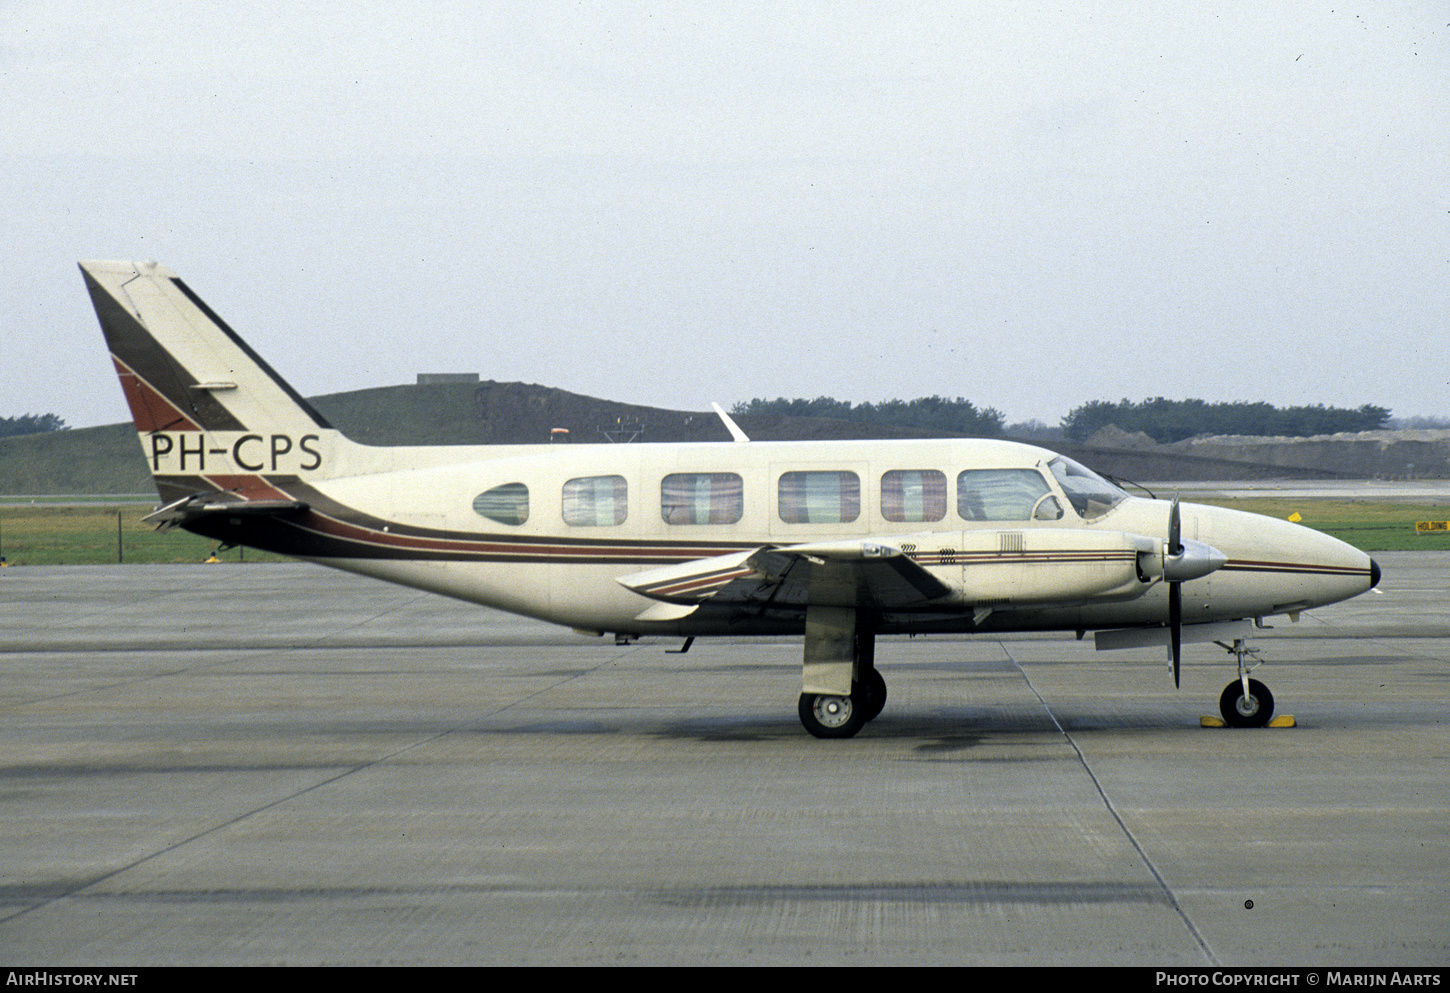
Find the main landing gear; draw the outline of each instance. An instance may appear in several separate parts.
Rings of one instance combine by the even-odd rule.
[[[863,678],[854,682],[851,695],[845,696],[826,694],[802,693],[799,699],[798,710],[801,722],[808,732],[818,738],[847,738],[853,736],[868,722],[880,714],[886,702],[887,692],[885,680],[875,668],[865,671]]]
[[[1236,657],[1239,676],[1225,687],[1220,699],[1220,711],[1225,722],[1232,727],[1262,727],[1268,724],[1273,715],[1274,699],[1267,687],[1260,681],[1248,678],[1248,674],[1263,661],[1256,650],[1248,646],[1243,639],[1234,639],[1232,646],[1219,642],[1215,642]]]
[[[854,608],[813,607],[807,610],[802,686],[797,709],[801,723],[810,734],[818,738],[849,738],[882,712],[887,698],[886,682],[874,666],[874,632],[857,626]]]

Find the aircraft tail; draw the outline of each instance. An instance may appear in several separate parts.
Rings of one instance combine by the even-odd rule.
[[[163,503],[207,493],[244,501],[278,499],[287,489],[286,482],[313,475],[326,475],[340,435],[170,270],[156,263],[89,261],[79,263]]]

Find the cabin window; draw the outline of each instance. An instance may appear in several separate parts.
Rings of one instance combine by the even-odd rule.
[[[847,523],[857,520],[860,512],[860,483],[856,474],[848,471],[797,471],[784,473],[779,480],[778,499],[778,514],[785,523]]]
[[[1033,469],[998,469],[994,470],[966,470],[957,476],[957,502],[959,515],[967,521],[1025,521],[1034,519],[1034,512],[1038,513],[1037,519],[1056,519],[1062,512],[1041,473]]]
[[[661,509],[663,520],[673,525],[718,524],[725,525],[737,523],[743,515],[743,482],[739,475],[732,473],[678,473],[665,476],[661,485]]]
[[[887,520],[893,522],[931,522],[943,520],[947,510],[947,482],[945,474],[936,470],[894,470],[885,473],[881,480],[881,514]]]
[[[563,517],[566,524],[574,526],[604,526],[622,524],[627,517],[627,485],[624,477],[616,475],[574,478],[565,483],[563,489]]]
[[[508,525],[521,525],[527,521],[529,512],[529,495],[527,486],[523,483],[515,482],[494,487],[475,497],[471,505],[478,514],[496,522]]]

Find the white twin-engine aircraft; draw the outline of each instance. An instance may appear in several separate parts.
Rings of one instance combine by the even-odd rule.
[[[178,526],[228,545],[248,545],[629,641],[644,635],[693,637],[713,635],[805,634],[800,721],[817,738],[849,738],[883,709],[887,687],[873,660],[877,634],[1094,630],[1097,648],[1165,645],[1177,685],[1182,641],[1216,641],[1236,659],[1240,671],[1221,696],[1221,712],[1231,726],[1262,726],[1272,716],[1272,695],[1247,673],[1260,661],[1246,640],[1254,622],[1354,597],[1378,584],[1378,564],[1345,543],[1296,524],[1230,510],[1133,496],[1071,460],[1042,448],[992,439],[753,443],[720,411],[736,443],[371,447],[352,442],[328,424],[171,271],[155,263],[93,261],[80,263],[164,506],[148,518],[162,527]]]

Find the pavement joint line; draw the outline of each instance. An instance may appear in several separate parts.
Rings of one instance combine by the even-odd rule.
[[[1160,873],[1152,860],[1119,814],[1075,739],[1061,724],[1045,699],[1033,684],[1030,677],[1005,642],[999,642],[1002,651],[1017,669],[1027,687],[1038,701],[1058,732],[1073,750],[1106,809],[1162,891],[1164,897],[1182,921],[1188,933],[1192,936],[1210,965],[1216,967],[1220,964]]]

